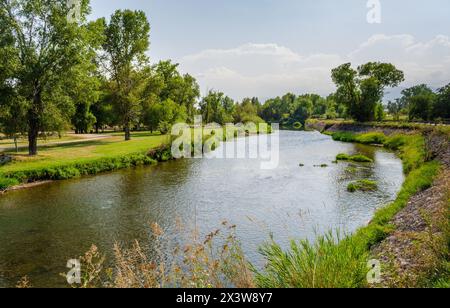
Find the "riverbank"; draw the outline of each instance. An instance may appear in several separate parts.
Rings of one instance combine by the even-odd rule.
[[[94,175],[138,166],[151,165],[173,159],[171,151],[171,136],[148,132],[133,132],[131,141],[123,141],[123,133],[111,133],[95,138],[82,139],[78,142],[73,140],[50,144],[44,144],[39,147],[39,155],[31,157],[27,155],[27,148],[20,148],[19,152],[10,151],[5,153],[6,162],[0,168],[0,194],[9,191],[34,187],[44,182],[70,179],[88,175]],[[201,141],[203,145],[208,140],[213,151],[219,142],[230,140],[235,138],[263,133],[271,133],[271,127],[267,127],[268,131],[260,132],[260,127],[248,126],[239,130],[235,129],[230,130],[214,128],[204,128],[200,134],[202,134]],[[192,128],[191,132],[193,137],[196,131]]]
[[[25,150],[6,153],[13,160],[0,167],[0,190],[5,191],[34,187],[41,182],[70,179],[86,175],[90,175],[143,165],[151,165],[171,158],[169,146],[169,137],[158,134],[146,132],[133,133],[133,140],[125,142],[119,134],[114,134],[88,141],[82,141],[77,143],[46,145],[40,148],[39,155],[32,157],[28,156]]]
[[[322,132],[330,135],[336,140],[354,142],[382,144],[388,148],[398,151],[404,163],[405,172],[408,176],[397,200],[392,204],[380,210],[368,226],[358,231],[353,237],[367,244],[367,252],[369,257],[381,261],[382,271],[381,279],[378,283],[370,286],[383,287],[450,287],[449,254],[450,229],[449,225],[450,167],[450,135],[446,126],[434,127],[419,125],[399,127],[382,125],[364,125],[349,123],[335,123],[331,125],[321,124]]]

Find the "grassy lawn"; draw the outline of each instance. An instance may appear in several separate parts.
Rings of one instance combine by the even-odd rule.
[[[42,138],[38,140],[38,144],[40,145],[44,145],[52,143],[61,142],[72,141],[81,140],[83,139],[79,136],[75,135],[65,135],[60,138],[57,136],[51,136],[47,138],[44,139]],[[0,142],[0,150],[2,149],[9,148],[13,148],[15,147],[14,140],[12,139],[1,139]],[[19,138],[17,143],[19,147],[27,146],[28,142],[26,138]]]
[[[36,169],[44,167],[49,167],[81,162],[85,162],[100,158],[116,157],[136,153],[144,152],[157,147],[167,142],[169,138],[156,133],[152,134],[148,132],[133,133],[131,141],[124,141],[123,133],[118,133],[110,134],[108,138],[83,142],[43,147],[39,148],[39,155],[33,157],[27,156],[27,150],[23,149],[19,153],[9,152],[8,154],[14,157],[13,162],[1,167],[0,172],[14,172],[24,170]]]

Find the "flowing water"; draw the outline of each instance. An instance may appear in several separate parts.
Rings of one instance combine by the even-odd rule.
[[[257,251],[258,247],[270,238],[271,233],[277,242],[287,246],[290,239],[314,238],[319,234],[338,229],[349,233],[368,222],[377,208],[395,199],[404,179],[401,161],[392,153],[381,148],[336,142],[320,133],[280,131],[280,164],[275,170],[261,170],[260,161],[253,159],[187,159],[91,177],[51,183],[26,190],[11,192],[0,197],[0,286],[14,286],[21,277],[27,275],[35,287],[66,286],[65,279],[59,274],[67,271],[66,262],[81,255],[95,243],[103,253],[110,255],[114,243],[129,244],[135,240],[151,245],[149,224],[156,222],[164,229],[167,236],[174,239],[186,237],[186,233],[180,231],[179,221],[189,230],[198,229],[202,235],[219,228],[225,220],[237,226],[237,234],[248,258],[256,264],[260,264],[261,258]],[[378,182],[379,190],[371,193],[364,192],[348,193],[347,186],[350,181],[369,178]],[[374,159],[374,164],[331,163],[339,153],[362,153]],[[325,168],[315,166],[328,163]]]

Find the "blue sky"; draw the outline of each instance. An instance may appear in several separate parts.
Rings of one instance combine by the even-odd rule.
[[[150,56],[153,62],[169,58],[180,63],[181,69],[197,77],[203,92],[209,89],[222,90],[236,99],[255,95],[264,98],[283,94],[289,90],[296,93],[315,92],[325,95],[334,89],[327,72],[337,63],[350,61],[356,64],[370,60],[390,61],[406,71],[407,79],[404,86],[426,81],[436,87],[450,81],[450,0],[381,0],[381,24],[369,24],[366,19],[368,11],[367,0],[159,0],[92,0],[92,18],[111,15],[115,10],[124,8],[144,10],[152,26]]]

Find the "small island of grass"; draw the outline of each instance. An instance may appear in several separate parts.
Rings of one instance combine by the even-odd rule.
[[[343,161],[362,162],[372,162],[374,161],[370,158],[364,155],[360,154],[353,155],[343,154],[338,154],[336,158],[337,161]]]
[[[350,192],[363,191],[365,192],[370,191],[374,191],[378,189],[378,186],[376,182],[375,181],[367,180],[358,180],[360,181],[353,182],[348,185],[347,190]]]

